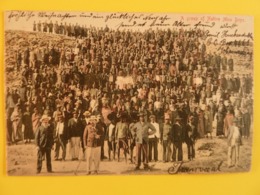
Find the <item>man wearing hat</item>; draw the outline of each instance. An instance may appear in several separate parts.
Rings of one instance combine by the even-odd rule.
[[[73,112],[73,116],[68,122],[68,137],[70,141],[71,147],[71,151],[70,149],[72,162],[74,160],[78,160],[79,158],[79,153],[81,145],[81,138],[83,134],[84,127],[82,122],[79,117],[79,115],[77,111],[75,111]]]
[[[188,158],[189,160],[193,160],[195,157],[195,142],[197,134],[197,129],[195,125],[194,124],[194,118],[191,114],[191,116],[189,116],[187,125],[185,125],[185,141],[187,145],[188,154]]]
[[[155,161],[158,161],[158,145],[160,138],[160,132],[159,125],[155,120],[155,115],[150,115],[150,123],[154,126],[156,130],[155,134],[151,135],[149,135],[149,161],[151,161],[152,160],[152,156],[153,156],[154,156],[153,160]],[[154,155],[152,155],[152,151],[153,151]]]
[[[89,111],[85,111],[83,114],[83,115],[85,118],[83,121],[83,126],[86,127],[89,123],[89,121],[91,114]]]
[[[181,118],[178,116],[177,116],[175,124],[173,125],[172,132],[172,140],[173,146],[172,161],[176,162],[176,158],[178,161],[182,161],[183,159],[183,155],[182,144],[184,141],[184,135],[183,126],[182,128],[181,122],[182,118]]]
[[[112,153],[112,159],[115,160],[116,147],[115,140],[115,123],[116,125],[115,119],[112,119],[110,124],[109,124],[106,132],[106,136],[105,137],[107,138],[108,152],[108,156],[110,162],[111,159],[111,151]]]
[[[240,145],[242,145],[242,143],[241,134],[238,126],[239,120],[236,118],[234,118],[233,121],[233,125],[231,126],[230,127],[227,139],[228,143],[228,154],[227,163],[229,168],[235,166],[237,167],[239,163],[239,153]],[[232,163],[232,159],[235,159],[235,162]]]
[[[120,160],[120,149],[122,148],[124,151],[125,161],[127,161],[127,156],[128,144],[129,130],[128,126],[126,122],[126,114],[122,113],[120,116],[120,121],[116,124],[115,131],[115,140],[117,144],[118,154],[118,163]]]
[[[162,156],[164,164],[166,162],[169,162],[171,157],[170,158],[171,152],[171,148],[172,130],[172,126],[170,122],[170,117],[167,113],[164,118],[165,122],[160,126],[161,137],[160,135],[161,142],[163,146],[163,156]]]
[[[66,153],[66,146],[68,139],[67,137],[68,129],[67,123],[64,122],[64,118],[62,114],[59,114],[57,117],[58,119],[55,130],[56,143],[55,152],[55,160],[59,160],[59,152],[61,147],[62,149],[62,160],[65,161]]]
[[[148,162],[148,157],[149,159],[148,152],[148,144],[149,140],[148,136],[154,134],[156,131],[156,129],[151,123],[147,122],[144,121],[144,113],[139,113],[139,122],[132,126],[131,129],[133,136],[135,133],[136,137],[136,151],[137,161],[136,168],[134,169],[138,170],[140,169],[141,161],[141,153],[143,153],[143,157],[144,169],[149,169]]]
[[[106,159],[107,159],[107,158],[104,153],[104,149],[105,135],[107,130],[107,126],[106,125],[103,121],[102,119],[103,119],[101,114],[98,114],[96,117],[97,122],[96,124],[96,128],[101,132],[103,132],[101,138],[100,137],[101,145],[101,160]]]
[[[41,119],[41,124],[37,129],[35,135],[35,141],[37,148],[38,151],[37,156],[37,174],[41,172],[42,166],[42,159],[43,161],[45,154],[46,156],[47,170],[48,172],[52,172],[51,157],[51,150],[53,146],[54,142],[53,135],[53,129],[49,122],[51,118],[49,116],[45,115],[43,115]]]
[[[101,137],[103,136],[104,132],[100,129],[96,128],[96,123],[97,121],[95,116],[93,115],[92,115],[89,120],[89,124],[86,127],[84,131],[83,137],[84,147],[86,150],[87,171],[88,176],[90,173],[91,175],[92,166],[93,161],[94,163],[94,173],[97,174],[99,170],[100,159],[101,153]]]
[[[84,130],[88,124],[89,126],[89,122],[91,115],[92,114],[88,111],[85,111],[83,114],[84,118],[85,117],[82,121],[83,126]],[[81,142],[82,140],[82,145],[83,159],[85,159],[85,154],[86,156],[84,143],[83,139],[83,137],[82,135],[82,139]]]
[[[57,123],[59,121],[58,117],[61,113],[62,115],[61,105],[59,104],[56,105],[56,110],[54,111],[52,117],[53,115],[54,122]]]

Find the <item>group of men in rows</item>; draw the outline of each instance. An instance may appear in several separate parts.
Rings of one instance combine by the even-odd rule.
[[[33,26],[33,31],[36,32],[45,32],[58,34],[63,35],[79,37],[86,37],[87,35],[87,30],[86,26],[80,25],[76,23],[75,25],[70,23],[68,25],[66,22],[62,23],[62,21],[60,24],[56,21],[54,24],[51,20],[50,22],[44,21],[46,22],[38,21],[39,22],[34,21]],[[108,27],[104,28],[107,29],[107,28]]]
[[[91,174],[92,168],[92,163],[94,163],[94,173],[98,173],[100,160],[104,160],[104,144],[106,140],[108,151],[107,151],[109,160],[115,160],[117,155],[118,163],[120,160],[120,153],[124,153],[125,162],[130,156],[130,160],[136,164],[135,170],[139,170],[143,161],[144,169],[149,169],[148,163],[153,160],[156,162],[159,160],[158,153],[158,148],[159,142],[162,146],[163,150],[162,158],[163,162],[178,161],[183,161],[183,153],[182,146],[184,142],[188,145],[188,160],[195,158],[195,150],[194,146],[197,134],[192,115],[189,119],[188,123],[184,126],[180,117],[176,117],[176,124],[171,124],[169,115],[164,115],[164,122],[160,124],[156,122],[155,115],[151,115],[149,121],[145,121],[145,115],[141,111],[132,121],[128,121],[126,114],[120,116],[110,115],[111,122],[107,127],[102,121],[100,115],[95,116],[86,111],[84,120],[79,120],[77,111],[73,113],[73,117],[69,120],[65,121],[62,113],[58,113],[57,117],[57,121],[53,121],[48,115],[43,115],[40,120],[42,124],[36,129],[35,136],[35,141],[38,150],[37,173],[41,173],[42,163],[42,159],[46,154],[47,171],[52,173],[51,160],[51,151],[55,143],[55,160],[61,160],[65,161],[66,157],[67,144],[70,144],[71,161],[79,160],[80,156],[80,150],[83,155],[81,158],[87,161],[87,174]],[[60,148],[62,151],[62,158],[59,159]],[[134,152],[135,156],[133,159]]]
[[[238,59],[246,60],[247,56],[232,55],[224,53],[211,52],[212,45],[207,45],[203,39],[205,31],[200,29],[189,29],[147,30],[142,32],[106,29],[86,28],[85,36],[76,36],[73,31],[59,30],[54,33],[77,37],[69,39],[61,45],[53,39],[51,46],[47,40],[44,48],[39,45],[19,51],[18,55],[14,54],[14,60],[17,64],[21,85],[16,89],[7,89],[6,100],[8,139],[13,144],[20,140],[23,132],[26,142],[33,139],[41,122],[42,116],[53,117],[50,126],[54,130],[59,120],[64,120],[69,131],[57,131],[67,133],[62,145],[62,135],[56,147],[65,148],[64,143],[69,141],[71,160],[77,160],[79,151],[85,151],[84,134],[90,115],[100,116],[96,125],[100,126],[108,133],[101,135],[101,159],[104,158],[103,145],[104,139],[108,140],[110,150],[109,157],[114,158],[117,149],[123,148],[124,154],[131,153],[135,139],[137,170],[140,166],[140,151],[146,155],[141,156],[146,165],[152,155],[148,148],[140,144],[146,143],[152,149],[158,147],[158,141],[162,143],[163,149],[163,161],[182,160],[182,141],[188,143],[189,159],[194,158],[194,139],[201,138],[212,134],[214,121],[216,121],[217,136],[227,136],[227,124],[232,124],[232,117],[239,117],[241,122],[240,129],[245,137],[249,137],[250,123],[252,119],[252,90],[253,82],[251,74],[233,74]],[[54,30],[50,24],[47,28],[40,23],[33,31],[45,32]],[[158,130],[144,139],[138,136],[140,132],[151,129],[153,133],[153,127]],[[178,123],[184,130],[178,133]],[[141,112],[144,117],[144,125],[141,121]],[[62,158],[67,158],[64,148]],[[114,127],[118,133],[112,136]],[[136,129],[136,138],[133,138],[135,132],[130,129]],[[119,83],[119,77],[125,78],[125,84],[123,79]],[[127,137],[123,132],[131,132]],[[121,116],[115,118],[112,113]],[[156,153],[153,160],[158,160]],[[136,123],[138,114],[140,122]],[[40,37],[43,33],[35,33]],[[55,156],[58,158],[58,148]],[[122,122],[116,120],[121,117]],[[95,138],[93,132],[91,137]],[[155,125],[150,125],[149,121]],[[69,45],[72,40],[73,44]]]

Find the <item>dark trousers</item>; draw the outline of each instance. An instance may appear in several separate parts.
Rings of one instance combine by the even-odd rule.
[[[173,147],[172,160],[175,161],[176,161],[176,158],[178,161],[182,161],[183,159],[183,153],[182,146],[182,142],[175,142],[173,143]]]
[[[108,151],[109,161],[111,158],[111,151],[113,155],[113,159],[115,159],[116,145],[115,141],[108,141],[110,140],[107,141],[108,147]]]
[[[166,162],[170,161],[170,156],[171,158],[170,154],[171,156],[171,141],[169,140],[163,140],[163,161]]]
[[[104,140],[102,138],[101,143],[101,160],[105,159],[104,150]]]
[[[61,147],[62,150],[62,160],[65,160],[66,154],[66,140],[65,140],[63,135],[58,135],[57,137],[55,149],[55,159],[58,159],[59,157],[59,153]]]
[[[130,144],[129,142],[130,148],[130,158],[131,162],[134,162],[133,156],[133,152],[134,148],[136,145],[135,139],[130,139]]]
[[[140,167],[141,163],[141,154],[143,154],[143,161],[144,167],[147,167],[148,165],[148,144],[146,143],[136,143],[136,151],[137,161],[137,165],[135,166]]]
[[[152,159],[156,161],[158,161],[158,138],[149,138],[149,161],[153,160]],[[153,155],[152,154],[153,151]],[[153,156],[153,158],[151,157]]]
[[[188,155],[188,159],[191,160],[194,158],[195,158],[195,152],[194,143],[186,143],[187,145]]]
[[[47,171],[50,172],[52,171],[51,158],[51,149],[40,148],[38,151],[37,156],[37,171],[40,172],[42,168],[42,164],[43,158],[46,154],[46,159],[45,157],[47,167]]]
[[[125,160],[127,160],[127,154],[129,149],[128,145],[128,141],[127,138],[119,138],[118,141],[118,148],[117,146],[118,150],[118,162],[120,159],[120,149],[123,148],[124,152]]]

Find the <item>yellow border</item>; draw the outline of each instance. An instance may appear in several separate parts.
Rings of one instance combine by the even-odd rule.
[[[0,19],[0,36],[1,44],[0,51],[1,55],[0,68],[1,73],[0,82],[0,88],[1,92],[0,99],[0,160],[0,194],[6,195],[15,194],[71,194],[162,194],[210,194],[223,195],[221,194],[238,195],[260,195],[260,157],[259,153],[260,143],[260,134],[258,130],[259,124],[258,115],[259,101],[257,101],[259,94],[257,90],[257,85],[260,81],[257,75],[259,71],[260,57],[257,53],[260,53],[260,23],[259,0],[210,0],[184,0],[180,1],[168,0],[155,1],[147,0],[108,0],[97,0],[91,1],[81,0],[75,1],[63,0],[37,0],[0,0]],[[254,16],[255,26],[255,60],[255,74],[255,109],[253,155],[252,167],[250,173],[234,174],[208,175],[147,176],[110,176],[88,177],[10,177],[5,174],[5,150],[4,99],[4,86],[3,59],[4,55],[3,38],[3,10],[60,10],[83,11],[91,11],[108,12],[117,11],[140,12],[159,12],[186,13],[219,14],[248,15]]]

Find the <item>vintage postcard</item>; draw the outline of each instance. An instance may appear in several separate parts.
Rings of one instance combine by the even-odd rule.
[[[41,175],[127,175],[210,174],[245,172],[250,171],[252,150],[253,128],[254,80],[253,76],[254,64],[254,22],[251,16],[161,13],[139,13],[119,12],[111,13],[89,12],[23,11],[5,11],[5,97],[7,172],[10,176]]]

